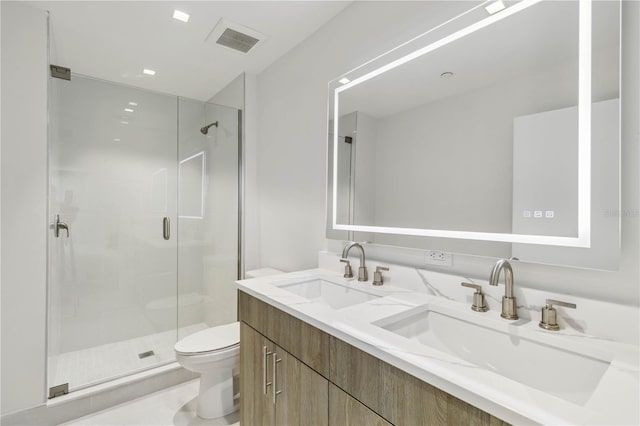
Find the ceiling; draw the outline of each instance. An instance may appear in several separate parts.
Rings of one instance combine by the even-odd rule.
[[[208,100],[242,72],[259,73],[330,20],[351,2],[345,1],[80,1],[35,1],[30,3],[39,8],[50,11],[52,63],[71,68],[72,72],[170,94],[201,100]],[[267,38],[246,55],[206,42],[206,38],[221,18],[265,34]],[[174,8],[190,14],[190,20],[186,23],[172,18]],[[154,77],[142,73],[144,68],[156,70]]]

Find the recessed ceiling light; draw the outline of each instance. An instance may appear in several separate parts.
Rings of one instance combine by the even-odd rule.
[[[129,113],[133,113],[134,111],[133,109],[129,108],[125,108],[124,111]]]
[[[443,72],[440,76],[441,78],[446,79],[452,78],[454,76],[453,72]]]
[[[179,20],[183,22],[188,22],[190,17],[190,15],[184,12],[178,10],[174,10],[173,17],[174,19]]]
[[[135,102],[128,102],[128,105],[133,106],[137,106],[139,105]]]
[[[126,125],[130,123],[126,121],[125,121],[121,121],[120,123],[124,125]]]
[[[350,81],[347,77],[341,79],[340,78],[339,83],[344,84],[346,84],[350,82]]]
[[[113,141],[115,142],[119,142],[122,140],[118,138],[114,138]]]
[[[149,75],[154,76],[156,72],[154,70],[148,69],[143,69],[143,73]]]
[[[498,0],[486,6],[485,7],[486,11],[491,15],[496,13],[506,8],[506,7],[502,0]]]

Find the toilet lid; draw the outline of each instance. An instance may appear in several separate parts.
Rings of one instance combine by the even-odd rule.
[[[228,324],[209,328],[192,334],[177,342],[175,346],[175,352],[182,354],[192,354],[210,352],[216,351],[228,348],[239,344],[239,323],[235,322]]]

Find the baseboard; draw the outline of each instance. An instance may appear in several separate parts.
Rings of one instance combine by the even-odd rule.
[[[198,375],[182,368],[175,362],[170,364],[81,390],[51,400],[46,403],[36,407],[2,416],[0,423],[4,426],[53,426],[106,409],[111,407],[196,378]]]

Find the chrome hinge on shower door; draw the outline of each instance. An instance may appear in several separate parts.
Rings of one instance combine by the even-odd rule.
[[[51,64],[53,65],[50,65],[51,77],[67,80],[71,80],[71,72],[70,68],[60,66]]]
[[[63,384],[59,385],[49,388],[49,395],[48,399],[50,399],[64,395],[69,393],[69,386],[68,382]]]

